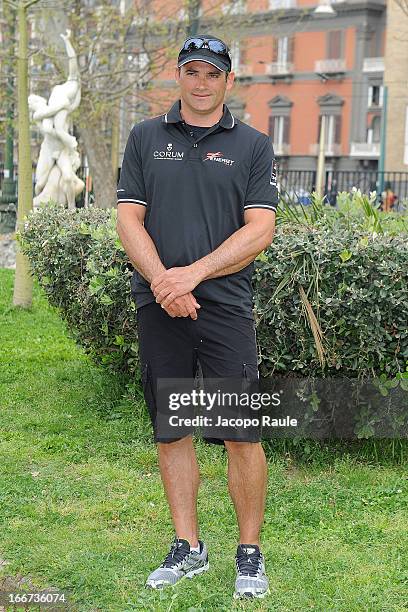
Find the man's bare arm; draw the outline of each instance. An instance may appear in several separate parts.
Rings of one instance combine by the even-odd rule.
[[[273,211],[259,208],[245,211],[245,225],[235,232],[215,250],[194,263],[191,267],[197,270],[202,281],[208,279],[234,273],[244,268],[256,258],[265,248],[271,244],[274,236],[275,218],[275,214]]]
[[[244,268],[248,265],[253,262],[256,256],[251,255],[237,263],[222,269],[215,272],[211,275],[207,276],[205,280],[212,278],[216,278],[232,274],[239,271]]]
[[[173,268],[163,273],[152,282],[151,287],[157,300],[165,306],[178,296],[186,291],[191,291],[201,282],[207,279],[214,278],[239,271],[245,267],[255,259],[258,254],[271,244],[274,235],[275,215],[274,211],[258,208],[245,211],[245,225],[235,232],[216,249],[211,253],[198,260],[189,266],[178,268]]]
[[[144,205],[122,203],[118,205],[117,222],[117,232],[124,248],[134,268],[150,283],[160,274],[166,270],[160,259],[153,241],[143,225],[146,209]],[[165,309],[171,317],[179,316],[197,318],[196,309],[200,307],[194,297],[190,292],[185,292],[189,294],[181,296]]]
[[[153,278],[166,269],[160,259],[155,246],[150,236],[143,225],[146,209],[144,205],[122,203],[118,205],[117,222],[117,229],[119,237],[131,262],[136,270],[151,284]]]

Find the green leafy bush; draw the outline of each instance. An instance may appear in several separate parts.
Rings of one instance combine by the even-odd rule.
[[[257,331],[262,374],[288,374],[345,375],[349,376],[386,374],[392,376],[405,371],[408,356],[407,327],[408,286],[407,279],[408,248],[406,234],[383,230],[379,213],[360,195],[362,214],[346,213],[347,201],[339,212],[323,207],[317,199],[310,211],[293,217],[293,208],[280,211],[277,232],[272,246],[257,259],[254,280]],[[137,341],[135,306],[130,293],[131,266],[116,234],[116,212],[92,208],[69,212],[58,205],[49,205],[31,214],[20,237],[23,249],[51,304],[57,307],[77,341],[96,361],[116,370],[134,375],[138,370]]]
[[[70,331],[76,340],[95,361],[117,371],[133,374],[138,371],[138,353],[135,305],[130,296],[130,280],[133,269],[119,240],[116,230],[116,211],[90,208],[71,211],[57,204],[50,204],[31,213],[19,238],[23,250],[29,258],[32,270],[48,297],[49,302],[58,308]]]
[[[408,354],[407,308],[408,302],[407,263],[408,248],[405,236],[372,235],[353,229],[297,226],[296,230],[284,226],[284,231],[277,232],[273,242],[255,271],[255,293],[258,337],[262,359],[262,374],[296,372],[300,375],[346,375],[352,377],[357,374],[377,375],[383,372],[392,375],[404,370]]]

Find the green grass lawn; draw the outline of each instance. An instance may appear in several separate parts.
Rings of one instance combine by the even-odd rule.
[[[272,594],[262,602],[232,602],[235,575],[234,560],[237,532],[232,504],[227,494],[226,459],[223,449],[198,443],[198,454],[203,476],[199,500],[201,534],[210,548],[210,572],[161,592],[147,591],[143,586],[146,575],[161,561],[172,539],[173,532],[140,391],[130,392],[121,380],[96,367],[71,340],[56,312],[48,306],[36,284],[32,310],[22,311],[11,307],[13,271],[0,269],[0,434],[0,558],[10,563],[0,566],[0,576],[28,575],[38,588],[52,586],[71,593],[74,611],[123,612],[133,610],[185,611],[242,609],[288,611],[296,610],[343,611],[399,611],[408,610],[408,481],[406,460],[374,461],[353,452],[326,449],[308,461],[299,462],[281,448],[269,454],[269,487],[263,541]]]

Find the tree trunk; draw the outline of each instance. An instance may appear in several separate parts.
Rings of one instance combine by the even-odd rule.
[[[114,180],[118,181],[117,180],[118,170],[119,157],[120,131],[120,104],[116,103],[113,109],[112,116],[112,128],[111,126],[112,133],[111,150],[112,168]]]
[[[111,144],[103,133],[102,126],[98,123],[94,123],[84,126],[79,126],[78,131],[86,152],[95,198],[95,206],[103,209],[116,207],[116,190],[117,186],[112,167],[112,159]]]
[[[19,139],[18,146],[18,205],[16,230],[21,231],[24,226],[24,217],[32,210],[33,200],[32,167],[31,159],[28,96],[28,59],[27,36],[27,10],[22,0],[20,0],[17,11],[18,17],[18,33],[19,37],[18,50],[18,135]],[[28,258],[22,253],[17,243],[16,265],[14,286],[13,305],[25,308],[31,307],[32,301],[33,283]]]

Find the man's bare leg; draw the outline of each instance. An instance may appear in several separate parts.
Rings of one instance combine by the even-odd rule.
[[[240,543],[261,545],[259,539],[264,516],[267,482],[267,468],[265,455],[261,443],[236,442],[224,441],[228,452],[228,486],[230,495],[233,501],[238,521],[240,536]]]
[[[197,547],[198,541],[197,498],[200,479],[196,455],[191,435],[176,442],[157,444],[158,450],[159,466],[162,480],[168,501],[177,538],[186,539],[192,547]]]

